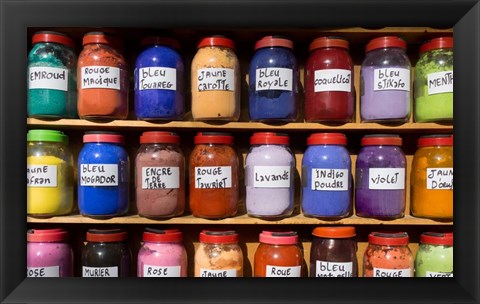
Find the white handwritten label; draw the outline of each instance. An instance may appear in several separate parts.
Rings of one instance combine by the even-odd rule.
[[[314,92],[338,91],[345,92],[351,92],[351,71],[343,69],[324,69],[322,70],[316,70],[314,74]]]
[[[453,272],[436,272],[426,271],[426,277],[453,277]]]
[[[231,166],[220,166],[216,167],[210,166],[212,167],[195,167],[195,188],[200,189],[210,189],[227,188],[231,188],[232,176]]]
[[[68,69],[49,67],[29,67],[29,89],[51,89],[64,91],[68,90]]]
[[[285,68],[257,68],[256,71],[256,80],[255,87],[256,91],[269,90],[277,90],[292,91],[293,75],[293,70]]]
[[[266,268],[266,277],[301,277],[301,266],[286,267],[276,266],[267,265]]]
[[[254,176],[253,187],[258,188],[290,188],[290,180],[291,176],[290,171],[291,168],[288,166],[254,166]]]
[[[80,186],[118,186],[118,164],[81,164],[80,181]]]
[[[57,187],[57,165],[27,165],[27,187],[49,187],[53,188]]]
[[[234,71],[233,69],[223,68],[206,68],[204,69],[198,69],[197,72],[198,87],[197,88],[199,92],[206,91],[235,91]]]
[[[428,87],[428,95],[438,94],[445,93],[453,93],[453,71],[445,71],[443,72],[431,73],[427,75]]]
[[[200,277],[237,277],[237,273],[236,269],[215,270],[201,268],[200,269]]]
[[[89,267],[83,266],[82,269],[82,277],[118,277],[118,267]]]
[[[148,265],[144,265],[143,268],[143,276],[146,277],[180,277],[181,275],[181,266],[164,266],[164,267]]]
[[[343,263],[339,262],[332,262],[316,260],[316,277],[352,277],[352,272],[353,266],[352,268],[353,262],[347,262]]]
[[[426,175],[427,186],[426,184],[427,189],[436,190],[443,190],[448,189],[453,190],[453,168],[427,168],[427,177]]]
[[[176,90],[176,69],[172,68],[162,67],[148,67],[138,69],[139,85],[138,90],[153,90],[157,89],[170,90]]]
[[[107,66],[87,66],[81,68],[81,89],[89,89],[100,88],[120,90],[120,69],[115,67]]]
[[[178,189],[180,182],[180,171],[178,167],[142,167],[142,189],[146,189],[150,190],[157,189]]]
[[[410,70],[401,68],[384,68],[380,69],[374,69],[374,91],[395,90],[410,91]]]
[[[347,169],[321,169],[313,168],[311,174],[311,190],[316,191],[344,191],[348,190],[349,184],[349,175]]]
[[[369,168],[369,189],[380,190],[398,190],[405,189],[405,168]]]
[[[410,268],[404,269],[388,269],[378,268],[374,268],[373,278],[374,277],[411,277],[411,270]]]
[[[59,277],[59,266],[50,266],[48,267],[27,267],[27,277]]]

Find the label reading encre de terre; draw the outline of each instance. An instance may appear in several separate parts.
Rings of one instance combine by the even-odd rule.
[[[152,190],[161,189],[178,189],[180,182],[180,171],[178,167],[142,167],[142,189]]]

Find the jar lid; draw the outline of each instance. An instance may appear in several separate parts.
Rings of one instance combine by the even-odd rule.
[[[293,49],[293,42],[290,40],[284,37],[280,36],[265,36],[256,42],[255,46],[255,50],[268,47],[283,47],[291,49]]]
[[[89,32],[83,35],[82,45],[92,44],[96,43],[105,44],[109,44],[118,47],[122,46],[121,45],[119,38],[115,37],[110,34],[104,32],[100,32],[96,31],[97,32]]]
[[[432,146],[453,146],[453,135],[428,135],[426,136],[422,136],[418,139],[418,143],[417,146],[419,147]]]
[[[27,141],[40,141],[57,142],[65,144],[65,145],[68,144],[68,136],[63,133],[63,132],[55,130],[45,130],[36,129],[32,130],[29,130],[27,134]]]
[[[234,231],[232,230],[228,231],[224,231],[218,230],[220,231],[212,230],[204,230],[200,233],[199,238],[200,242],[204,243],[217,244],[228,244],[237,243],[238,241],[238,234]]]
[[[453,48],[453,37],[438,37],[440,38],[435,38],[427,41],[422,44],[419,52],[421,53],[432,50],[437,49]]]
[[[354,226],[334,226],[332,227],[318,227],[313,230],[312,235],[319,237],[326,238],[350,238],[355,236],[356,235]]]
[[[61,228],[56,228],[52,229],[31,229],[27,231],[27,241],[30,242],[59,242],[66,241],[68,238],[68,232]]]
[[[141,144],[150,143],[163,143],[180,144],[180,138],[177,134],[172,132],[156,131],[149,131],[147,132],[143,132],[141,136],[140,137],[140,142]]]
[[[345,135],[341,133],[315,133],[310,135],[307,139],[307,144],[308,146],[315,145],[341,145],[346,146],[347,144],[347,139]]]
[[[143,234],[143,241],[148,242],[160,242],[158,243],[167,242],[181,242],[183,238],[182,237],[182,231],[181,233],[178,229],[158,230],[159,229],[146,228]]]
[[[330,36],[332,37],[321,37],[314,39],[311,43],[309,47],[309,51],[312,51],[316,49],[323,48],[332,47],[336,47],[343,48],[348,50],[349,48],[349,42],[346,40],[340,37],[336,37]]]
[[[371,50],[382,48],[401,48],[406,49],[407,46],[405,41],[401,38],[396,36],[383,36],[385,37],[380,37],[370,40],[366,47],[366,52],[373,51]]]
[[[253,134],[253,135],[250,139],[250,144],[253,145],[271,144],[278,145],[289,145],[289,137],[288,135],[283,133],[265,132],[257,132]]]
[[[158,45],[167,46],[180,51],[181,47],[179,41],[175,39],[170,37],[154,36],[146,36],[148,37],[144,37],[141,41],[141,45],[143,46]]]
[[[127,233],[125,230],[121,229],[89,229],[86,234],[86,240],[90,242],[119,242],[127,240]]]
[[[207,37],[202,39],[199,43],[197,47],[198,48],[200,48],[208,46],[216,46],[225,47],[233,49],[235,49],[234,41],[221,35],[215,35],[213,36]]]
[[[194,138],[194,143],[197,144],[223,144],[232,145],[233,143],[233,135],[232,137],[229,133],[217,132],[199,132]]]
[[[377,245],[384,245],[388,246],[390,245],[395,246],[404,245],[408,245],[409,241],[409,237],[407,233],[405,232],[371,232],[368,237],[368,241],[370,244]]]
[[[74,41],[68,36],[65,34],[59,32],[51,31],[41,31],[35,33],[32,38],[32,44],[34,44],[44,42],[52,42],[62,44],[74,49],[75,47]]]
[[[449,233],[427,232],[425,232],[421,234],[420,238],[420,242],[424,244],[437,245],[453,246],[453,233],[449,232]]]
[[[121,135],[115,132],[93,131],[89,131],[84,134],[83,139],[83,143],[96,142],[117,143],[122,144],[124,143],[124,139],[123,135]]]
[[[296,232],[290,231],[284,231],[280,232],[272,231],[262,231],[259,236],[259,241],[262,243],[277,245],[288,245],[297,244],[298,240],[298,236]]]
[[[400,136],[391,134],[372,134],[368,135],[365,135],[361,140],[361,146],[383,145],[401,146],[402,144],[402,139]]]

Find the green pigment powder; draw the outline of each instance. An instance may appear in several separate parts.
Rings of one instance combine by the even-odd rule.
[[[421,245],[417,253],[415,261],[415,277],[438,277],[453,276],[453,246],[452,246],[422,244]]]

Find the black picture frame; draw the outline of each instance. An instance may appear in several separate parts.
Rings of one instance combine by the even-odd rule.
[[[440,0],[392,1],[363,0],[355,1],[296,1],[292,0],[230,1],[222,0],[148,1],[119,0],[111,1],[2,1],[0,5],[1,38],[0,43],[0,219],[0,300],[4,303],[213,303],[265,303],[364,302],[479,303],[480,251],[479,151],[480,125],[480,3],[471,0],[449,1]],[[25,278],[26,260],[26,187],[24,177],[26,169],[26,81],[27,27],[53,27],[154,27],[181,28],[204,27],[311,28],[355,26],[373,28],[388,26],[424,26],[442,28],[454,27],[455,103],[454,107],[455,225],[455,253],[454,257],[455,275],[453,279],[384,279],[380,280],[358,279],[319,280],[305,279],[262,280],[251,278],[233,280],[161,279],[89,279],[75,278],[38,280]]]

